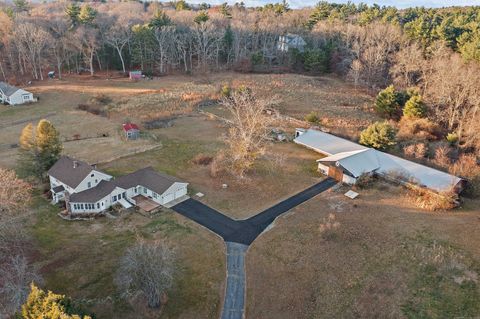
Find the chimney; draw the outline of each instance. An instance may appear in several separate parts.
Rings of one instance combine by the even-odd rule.
[[[77,161],[73,161],[73,168],[77,168],[78,166],[78,162]]]

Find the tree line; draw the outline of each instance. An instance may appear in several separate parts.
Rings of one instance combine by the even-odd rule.
[[[228,69],[249,72],[294,71],[312,73],[335,72],[359,86],[377,92],[392,84],[400,91],[416,87],[426,106],[427,117],[458,136],[459,144],[467,148],[480,149],[478,133],[480,94],[480,48],[479,44],[480,7],[458,7],[438,9],[414,8],[399,10],[393,7],[387,7],[319,2],[315,7],[295,10],[289,8],[287,2],[250,9],[243,4],[211,6],[207,4],[193,6],[181,0],[171,3],[147,2],[92,3],[62,2],[30,4],[23,0],[15,0],[12,6],[4,6],[0,14],[0,78],[14,80],[43,79],[47,71],[55,70],[60,78],[64,72],[88,72],[93,76],[97,71],[124,72],[138,68],[148,75],[160,75],[174,72],[195,73]],[[308,43],[303,50],[281,51],[277,48],[279,36],[288,33],[299,34]]]

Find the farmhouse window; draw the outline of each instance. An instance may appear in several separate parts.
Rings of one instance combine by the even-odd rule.
[[[114,194],[113,199],[113,200],[111,201],[116,202],[117,198],[116,194],[115,196]]]
[[[143,193],[146,194],[147,194],[147,188],[145,187],[143,187]]]
[[[80,204],[80,209],[82,209],[83,211],[84,207],[83,204]]]
[[[97,204],[97,209],[101,208],[100,207],[100,204],[98,202]]]
[[[91,182],[88,182],[87,185],[88,188],[91,188]]]
[[[91,177],[94,177],[94,174],[91,174]]]

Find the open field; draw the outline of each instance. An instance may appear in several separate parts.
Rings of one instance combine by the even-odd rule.
[[[169,293],[169,299],[162,311],[162,318],[215,318],[220,311],[225,274],[224,245],[219,238],[192,222],[167,210],[150,218],[136,213],[125,214],[115,219],[104,218],[87,221],[67,222],[56,216],[57,210],[41,198],[37,198],[35,204],[38,211],[36,224],[31,226],[31,233],[37,244],[37,253],[35,258],[45,280],[45,286],[53,291],[71,296],[87,312],[94,312],[98,318],[157,318],[159,313],[148,310],[137,303],[132,305],[120,298],[113,281],[118,262],[127,247],[133,245],[137,238],[163,241],[175,249],[177,257],[177,271],[174,288]]]
[[[342,195],[348,188],[327,192],[296,208],[289,214],[277,220],[275,227],[254,242],[247,255],[247,318],[435,318],[476,317],[480,312],[480,246],[478,201],[468,202],[464,209],[447,213],[425,213],[413,207],[402,189],[387,184],[375,189],[360,192],[360,197],[353,202]],[[321,232],[320,226],[329,214],[335,214],[339,227]]]
[[[47,118],[57,127],[64,139],[72,141],[65,143],[65,153],[90,162],[103,162],[157,146],[159,141],[146,139],[128,143],[122,139],[120,124],[127,120],[141,124],[145,121],[168,118],[195,113],[198,105],[205,101],[211,101],[219,96],[218,92],[223,85],[230,85],[234,88],[244,84],[252,87],[259,96],[270,99],[272,95],[276,96],[277,106],[282,113],[301,119],[313,110],[322,117],[322,124],[338,133],[356,136],[359,127],[365,127],[375,116],[369,109],[372,98],[338,79],[330,76],[312,77],[290,74],[278,75],[254,75],[231,73],[222,73],[209,76],[196,77],[192,76],[171,76],[150,80],[132,82],[127,79],[117,79],[91,78],[83,76],[73,76],[62,81],[52,80],[35,83],[27,89],[40,97],[40,102],[33,104],[14,107],[0,105],[0,133],[2,137],[0,145],[0,166],[14,167],[17,151],[15,147],[22,128],[29,122],[35,123],[42,118]],[[112,100],[104,106],[108,117],[95,115],[77,109],[79,104],[91,104],[91,99],[101,94]]]

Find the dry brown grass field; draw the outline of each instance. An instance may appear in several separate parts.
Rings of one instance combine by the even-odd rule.
[[[452,212],[428,213],[413,207],[403,189],[389,185],[382,185],[377,188],[360,192],[360,197],[352,201],[345,197],[346,187],[324,193],[296,208],[276,221],[274,228],[254,241],[247,255],[247,318],[449,318],[469,316],[476,317],[480,312],[479,296],[480,264],[479,228],[480,222],[478,207],[479,201],[468,201],[464,208]],[[334,214],[337,227],[325,227],[329,214]]]

